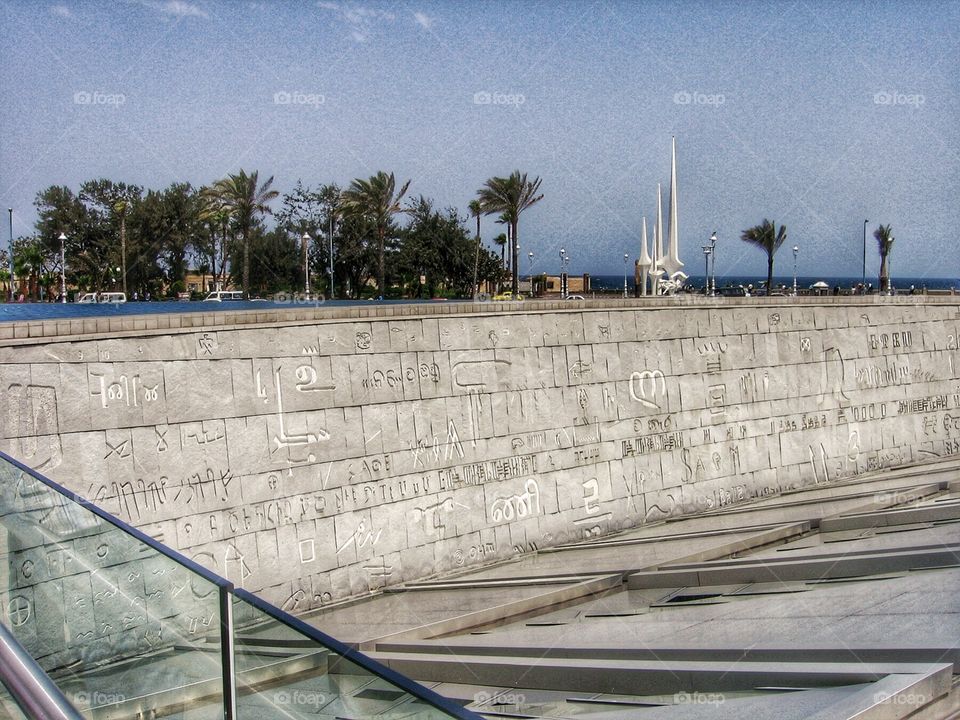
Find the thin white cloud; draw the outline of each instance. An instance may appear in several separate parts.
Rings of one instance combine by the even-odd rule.
[[[192,17],[206,18],[209,16],[201,8],[194,4],[180,0],[167,0],[167,2],[163,3],[158,6],[158,10],[164,14],[179,18]]]
[[[319,0],[316,7],[332,13],[338,21],[344,25],[348,35],[354,42],[361,43],[366,42],[379,24],[395,22],[396,17],[392,13],[349,3],[340,3],[329,0]]]
[[[50,12],[54,15],[64,18],[73,18],[73,12],[65,5],[59,4],[50,7]]]
[[[417,11],[413,13],[414,21],[426,30],[431,30],[435,22],[435,18],[431,17],[423,12]]]

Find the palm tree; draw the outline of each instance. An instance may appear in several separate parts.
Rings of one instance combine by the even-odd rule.
[[[347,215],[365,219],[371,223],[376,234],[378,255],[378,285],[381,298],[386,296],[385,262],[385,240],[393,216],[403,211],[400,204],[410,185],[410,180],[406,181],[397,192],[394,173],[387,174],[380,170],[376,175],[372,176],[367,180],[354,179],[349,188],[342,193],[342,212]]]
[[[476,299],[477,287],[477,281],[479,262],[479,258],[481,239],[481,221],[482,209],[479,200],[474,199],[469,202],[468,206],[470,214],[476,218],[477,227],[476,234],[476,246],[474,270],[473,276],[472,293],[473,298]]]
[[[878,248],[881,260],[881,264],[879,278],[879,291],[884,292],[889,288],[888,265],[888,257],[891,251],[894,240],[891,234],[891,225],[880,225],[874,232],[874,236],[878,243]]]
[[[528,181],[526,174],[516,170],[507,178],[497,177],[489,178],[477,192],[483,214],[500,213],[505,216],[510,228],[512,291],[514,295],[518,294],[518,223],[520,214],[543,198],[543,194],[538,194],[542,179],[538,177]]]
[[[205,193],[208,200],[213,198],[220,208],[228,212],[235,222],[242,242],[243,252],[243,265],[242,284],[245,292],[249,291],[249,256],[250,234],[257,215],[272,213],[268,203],[279,195],[278,191],[270,189],[273,181],[273,175],[258,186],[258,170],[248,175],[242,168],[238,174],[232,174],[218,181]]]
[[[767,255],[767,264],[768,268],[767,279],[767,293],[771,293],[773,275],[774,255],[781,245],[786,241],[787,235],[786,227],[782,224],[778,229],[775,222],[764,219],[761,225],[752,227],[742,232],[741,239],[763,249]]]
[[[494,244],[500,247],[501,251],[501,271],[505,271],[507,266],[506,264],[505,253],[508,242],[508,238],[505,233],[501,233],[493,239]],[[501,276],[505,275],[505,272],[501,272]]]

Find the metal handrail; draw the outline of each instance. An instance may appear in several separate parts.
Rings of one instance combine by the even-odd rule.
[[[220,623],[220,647],[224,710],[224,720],[234,720],[237,716],[236,706],[237,696],[234,650],[235,631],[233,619],[232,597],[242,600],[312,640],[351,661],[369,672],[386,680],[411,695],[461,720],[479,720],[480,716],[397,672],[258,597],[234,586],[232,582],[214,573],[109,513],[91,501],[71,491],[4,453],[0,450],[0,461],[5,461],[65,497],[163,555],[217,586],[219,593]],[[17,642],[21,653],[60,696],[60,692],[36,663]],[[51,718],[79,718],[74,709],[72,715],[50,715]],[[42,713],[35,717],[48,717]]]
[[[0,679],[21,709],[28,717],[49,720],[83,720],[82,716],[66,698],[57,686],[15,638],[4,624],[0,622]]]

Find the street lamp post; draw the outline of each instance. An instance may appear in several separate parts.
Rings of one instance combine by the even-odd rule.
[[[863,253],[862,276],[862,280],[861,287],[863,292],[866,293],[865,271],[866,249],[866,230],[869,220],[865,219],[863,222]]]
[[[624,277],[623,296],[625,300],[628,297],[627,286],[627,265],[629,256],[626,252],[623,257],[624,261]]]
[[[895,293],[892,278],[892,249],[895,238],[891,237],[888,248],[887,261],[887,270],[888,294],[892,297]]]
[[[67,236],[62,231],[59,236],[60,245],[61,267],[61,303],[66,303],[65,269],[65,243]]]
[[[713,250],[711,245],[705,245],[701,247],[704,254],[705,264],[705,278],[704,295],[706,296],[711,294],[711,283],[709,271],[709,263]]]
[[[328,221],[329,256],[329,267],[330,285],[329,294],[331,300],[334,296],[334,269],[333,246],[333,213],[331,212]]]
[[[566,298],[568,294],[568,276],[567,278],[566,268],[570,261],[570,256],[566,254],[565,248],[561,247],[560,252],[561,276],[560,275],[561,291],[561,297]]]
[[[709,239],[711,243],[710,247],[711,255],[711,266],[712,270],[711,277],[711,295],[716,295],[715,270],[716,253],[715,249],[718,238],[716,231],[714,231],[711,235]]]
[[[529,296],[532,298],[534,294],[533,289],[532,273],[532,269],[534,254],[531,250],[528,254],[529,266],[528,272],[529,278],[528,277],[530,289],[529,292]]]
[[[309,245],[311,238],[308,232],[305,231],[302,236],[303,251],[304,259],[305,283],[305,289],[304,291],[306,298],[309,298],[310,292],[310,282],[309,259]]]
[[[797,284],[797,261],[799,249],[798,245],[794,245],[792,249],[793,251],[794,261],[793,284],[793,296],[796,297],[798,293]]]

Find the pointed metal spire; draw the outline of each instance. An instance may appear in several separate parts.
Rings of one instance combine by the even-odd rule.
[[[643,215],[642,225],[641,248],[640,256],[637,262],[641,274],[640,287],[641,295],[646,297],[647,293],[648,276],[652,261],[648,251],[648,243],[646,217]]]
[[[657,189],[657,214],[654,229],[654,242],[652,262],[649,274],[651,286],[651,294],[656,295],[660,294],[659,281],[664,272],[662,267],[663,257],[662,226],[662,212],[661,187],[658,182]]]
[[[673,278],[685,265],[679,258],[677,184],[676,140],[674,136],[672,143],[671,175],[670,182],[669,226],[667,254],[663,261],[663,265],[669,277]]]

